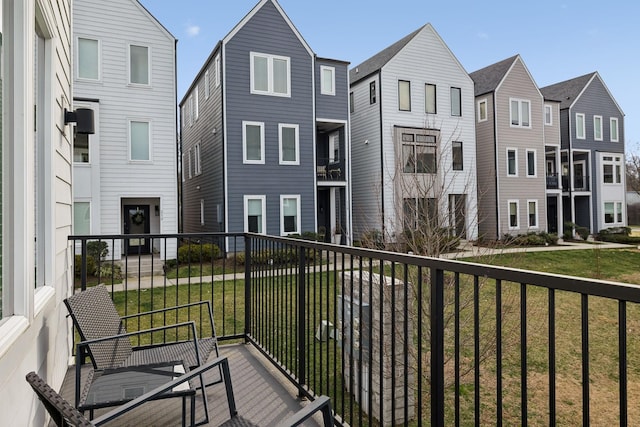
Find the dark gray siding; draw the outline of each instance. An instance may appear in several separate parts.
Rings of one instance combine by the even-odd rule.
[[[313,146],[315,127],[313,116],[313,58],[271,2],[267,2],[225,45],[226,107],[225,115],[228,157],[226,162],[228,186],[228,232],[244,231],[244,195],[265,195],[267,207],[267,234],[280,235],[280,195],[301,195],[301,231],[315,229],[315,166],[313,162]],[[256,52],[290,57],[291,77],[291,98],[250,94],[250,52]],[[265,165],[243,164],[242,143],[242,121],[264,122],[265,128]],[[299,124],[300,164],[295,166],[279,165],[278,123]]]
[[[316,60],[315,80],[316,92],[316,118],[320,119],[347,120],[349,113],[348,95],[349,93],[347,76],[348,68],[348,63],[321,59]],[[321,83],[320,66],[327,66],[334,67],[335,71],[335,96],[321,94]]]
[[[569,134],[570,136],[569,115],[569,109],[562,109],[560,112],[561,139],[561,149],[570,149],[570,141]]]

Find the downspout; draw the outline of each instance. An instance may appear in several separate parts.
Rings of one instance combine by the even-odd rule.
[[[175,114],[177,151],[176,152],[176,169],[178,181],[176,188],[177,192],[177,224],[179,233],[183,233],[183,220],[182,216],[183,196],[182,174],[184,173],[181,168],[182,138],[179,120],[179,114],[177,111]],[[177,105],[177,48],[178,40],[174,38],[174,105]]]

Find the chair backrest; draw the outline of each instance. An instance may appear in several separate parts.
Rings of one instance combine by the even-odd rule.
[[[70,426],[89,427],[94,425],[87,419],[75,408],[54,390],[41,378],[33,371],[26,375],[26,379],[44,405],[46,409],[57,426],[62,427]]]
[[[71,317],[82,341],[95,339],[123,334],[126,330],[108,291],[104,285],[98,285],[76,294],[64,300]],[[95,369],[104,369],[117,367],[133,352],[129,336],[97,343],[89,344],[89,354]]]

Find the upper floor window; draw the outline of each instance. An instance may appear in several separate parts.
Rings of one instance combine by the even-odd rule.
[[[298,135],[299,131],[299,125],[295,124],[279,124],[280,158],[280,164],[299,165],[299,139]]]
[[[194,149],[194,153],[195,171],[195,175],[200,175],[202,171],[201,168],[200,144],[199,142],[195,144]]]
[[[81,79],[98,80],[100,79],[99,65],[100,51],[100,45],[98,40],[78,37],[77,42],[78,40],[77,55],[77,77]]]
[[[349,97],[349,101],[350,113],[354,113],[355,111],[355,102],[354,93],[352,92],[350,92]]]
[[[281,235],[300,234],[301,230],[300,221],[300,195],[281,195],[281,219]]]
[[[265,147],[264,146],[264,123],[260,122],[253,122],[243,121],[243,162],[249,164],[264,164]]]
[[[478,111],[477,109],[478,115],[478,122],[482,122],[487,120],[487,99],[483,99],[479,101],[478,102]]]
[[[399,80],[398,83],[398,107],[400,111],[411,111],[411,96],[410,83],[409,81]]]
[[[510,113],[511,123],[510,121],[512,127],[523,127],[527,128],[531,127],[530,120],[530,101],[526,100],[510,99]]]
[[[205,100],[207,100],[210,96],[210,74],[208,68],[205,72],[204,79],[204,88]]]
[[[527,160],[527,177],[535,177],[537,176],[536,159],[536,151],[534,150],[529,150],[529,148],[526,152]]]
[[[437,112],[436,86],[437,85],[431,84],[425,84],[425,113],[430,114],[436,114]]]
[[[290,75],[290,58],[286,57],[250,52],[251,63],[250,67],[251,81],[251,93],[256,94],[289,97],[291,88]]]
[[[145,46],[131,45],[129,47],[129,82],[133,84],[150,85],[150,59],[149,48]]]
[[[618,119],[613,117],[611,118],[610,119],[610,141],[613,142],[619,142],[619,138]]]
[[[461,97],[461,88],[452,87],[450,88],[451,108],[451,116],[462,116]]]
[[[516,176],[518,175],[517,164],[517,150],[515,149],[507,149],[507,175],[510,176]]]
[[[221,78],[221,62],[220,55],[216,55],[215,60],[214,58],[215,68],[215,86],[216,88],[220,86]]]
[[[320,66],[321,82],[321,94],[328,95],[335,95],[335,68],[327,66]]]
[[[549,126],[553,125],[553,107],[550,105],[545,105],[544,108],[544,121],[545,125],[549,125]]]
[[[585,124],[585,115],[581,113],[576,113],[576,117],[575,121],[576,127],[576,138],[579,139],[585,139],[586,137]]]
[[[453,170],[458,171],[463,170],[463,145],[461,141],[453,141],[452,146]]]
[[[329,135],[329,163],[339,163],[341,158],[340,153],[340,136],[339,132],[334,132]]]
[[[421,174],[432,173],[437,173],[436,142],[436,136],[432,135],[417,134],[411,133],[402,133],[403,173],[416,173]]]
[[[603,139],[603,125],[602,116],[594,116],[593,118],[594,134],[594,140],[598,141],[602,141]]]
[[[608,184],[620,184],[622,181],[622,168],[623,164],[621,158],[621,157],[604,156],[602,162],[602,171],[603,183]]]
[[[375,104],[376,102],[377,95],[376,90],[376,83],[375,81],[371,81],[369,87],[369,92],[370,104]]]
[[[197,84],[196,85],[194,89],[193,100],[193,121],[197,121],[199,117],[199,88]]]
[[[192,159],[192,148],[189,148],[188,153],[188,176],[190,180],[193,176]]]
[[[150,123],[146,121],[130,121],[130,160],[135,161],[148,161],[151,159],[150,154]]]
[[[187,121],[189,126],[192,126],[193,122],[193,95],[190,95],[187,102]]]

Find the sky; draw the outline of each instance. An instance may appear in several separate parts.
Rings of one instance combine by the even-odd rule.
[[[538,86],[542,87],[597,71],[624,112],[625,139],[627,152],[640,153],[640,5],[637,0],[540,0],[533,2],[462,0],[278,0],[281,6],[317,56],[348,61],[352,68],[426,23],[430,22],[469,74],[470,73],[519,53]],[[257,4],[257,0],[139,0],[177,39],[177,95],[180,100],[216,44]]]

